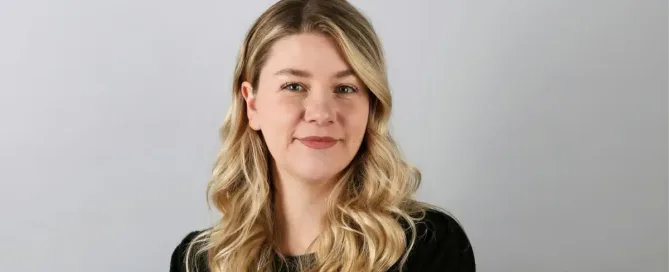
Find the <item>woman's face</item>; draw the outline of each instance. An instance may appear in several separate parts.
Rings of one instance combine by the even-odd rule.
[[[256,92],[252,93],[252,87],[248,82],[242,83],[242,93],[247,103],[247,111],[250,125],[253,129],[261,131],[270,153],[280,176],[310,182],[328,182],[349,164],[358,151],[366,130],[369,111],[369,99],[367,90],[361,81],[356,77],[331,38],[316,34],[299,34],[286,37],[275,42],[261,71]]]

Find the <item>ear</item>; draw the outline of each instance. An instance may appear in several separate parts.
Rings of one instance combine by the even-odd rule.
[[[241,88],[241,93],[246,103],[246,107],[247,117],[249,121],[249,125],[252,129],[257,131],[261,128],[257,119],[257,113],[255,99],[256,99],[252,85],[248,82],[244,81],[241,85],[240,90]]]

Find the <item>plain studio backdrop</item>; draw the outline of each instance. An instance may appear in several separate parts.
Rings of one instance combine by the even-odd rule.
[[[667,0],[636,0],[442,0],[405,1],[353,0],[371,19],[384,43],[395,104],[392,120],[394,134],[406,156],[422,170],[424,178],[418,197],[448,209],[462,222],[474,246],[479,271],[625,271],[664,272],[668,271],[667,50]],[[0,10],[0,271],[167,271],[171,252],[188,231],[206,228],[217,217],[206,206],[205,189],[219,145],[217,132],[230,102],[232,71],[240,44],[251,23],[274,1],[42,0],[2,0]]]

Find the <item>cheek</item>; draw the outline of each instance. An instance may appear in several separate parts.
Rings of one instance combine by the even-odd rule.
[[[368,118],[368,113],[367,111],[355,117],[354,129],[357,137],[359,141],[362,141],[362,139],[365,133],[367,128]]]
[[[285,141],[291,138],[295,128],[300,119],[301,113],[299,105],[295,102],[296,101],[284,99],[280,97],[272,97],[265,100],[257,107],[261,116],[261,129],[267,141],[275,142],[280,141]]]
[[[362,140],[363,137],[366,130],[369,116],[369,109],[368,102],[364,101],[360,101],[356,103],[350,104],[346,107],[344,107],[342,112],[346,114],[345,118],[346,122],[346,125],[349,136],[357,142]]]

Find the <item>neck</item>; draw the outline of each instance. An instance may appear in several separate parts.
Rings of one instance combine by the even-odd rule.
[[[309,247],[315,240],[323,229],[323,219],[326,213],[327,199],[331,191],[331,182],[305,182],[291,177],[285,174],[275,172],[273,180],[275,189],[274,196],[274,215],[276,219],[276,226],[278,233],[278,243],[279,249],[284,255],[291,256],[303,255],[308,253]]]

